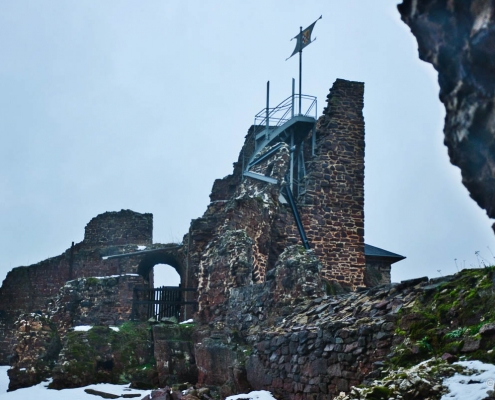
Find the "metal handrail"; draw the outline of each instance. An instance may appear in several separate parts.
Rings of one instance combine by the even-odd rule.
[[[299,94],[295,94],[290,96],[281,102],[280,104],[273,108],[268,108],[268,117],[266,107],[255,115],[254,124],[256,126],[265,126],[268,118],[270,125],[268,126],[276,127],[280,126],[291,119],[292,117],[300,115],[305,116],[311,116],[313,110],[314,112],[314,118],[317,119],[317,98],[313,96],[301,94],[301,99],[303,100],[303,104],[310,104],[301,108],[306,111],[300,114],[295,112],[295,99],[299,99]],[[274,124],[271,122],[277,122]]]

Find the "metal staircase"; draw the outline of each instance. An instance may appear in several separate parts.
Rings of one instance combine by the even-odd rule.
[[[284,192],[293,213],[304,247],[309,250],[309,244],[299,214],[293,193],[296,191],[298,197],[305,191],[300,183],[305,175],[304,148],[304,140],[307,136],[308,132],[312,132],[312,155],[314,155],[317,114],[317,97],[294,93],[295,81],[292,80],[292,95],[273,108],[269,108],[269,82],[267,82],[267,102],[266,107],[255,115],[253,128],[254,142],[254,151],[243,168],[243,176],[272,184],[278,184],[278,180],[250,170],[255,166],[273,156],[286,142],[289,146],[290,152],[290,167]],[[299,111],[295,111],[295,98],[299,99]],[[271,146],[268,151],[262,151]]]

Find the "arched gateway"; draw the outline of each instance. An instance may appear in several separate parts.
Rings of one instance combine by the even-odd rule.
[[[131,318],[143,320],[152,318],[156,320],[162,320],[166,318],[175,318],[180,322],[192,316],[196,302],[196,289],[188,286],[189,282],[186,263],[182,254],[182,245],[170,244],[154,244],[148,248],[130,252],[107,256],[106,261],[119,260],[120,264],[132,266],[131,270],[141,276],[145,284],[133,287],[133,304]],[[171,266],[176,271],[180,278],[181,284],[177,286],[168,285],[157,288],[154,287],[154,266],[164,264]]]

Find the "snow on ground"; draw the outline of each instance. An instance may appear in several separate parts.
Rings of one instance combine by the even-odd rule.
[[[141,245],[136,247],[138,248],[136,249],[140,250],[144,250],[148,247],[146,246]]]
[[[470,369],[475,374],[469,375],[469,371],[461,373],[457,373],[453,376],[444,380],[443,384],[448,387],[450,393],[443,395],[441,400],[480,400],[487,397],[487,390],[494,390],[495,374],[495,365],[490,364],[486,364],[480,361],[461,361],[454,363]]]
[[[74,331],[81,331],[85,332],[88,331],[93,328],[93,326],[85,325],[82,325],[74,327]],[[115,326],[110,326],[108,327],[114,331],[119,332],[120,328]]]
[[[98,279],[102,279],[117,278],[123,276],[140,276],[139,274],[135,273],[124,273],[126,274],[115,275],[103,276],[99,276],[93,277],[91,278]]]
[[[48,381],[32,387],[21,389],[11,392],[7,392],[9,380],[7,374],[8,366],[0,366],[0,400],[24,400],[28,399],[45,400],[96,400],[102,398],[88,394],[83,390],[89,388],[96,390],[117,395],[130,394],[140,394],[141,396],[135,399],[139,399],[151,393],[151,390],[141,390],[129,389],[127,385],[96,384],[80,388],[72,389],[57,390],[47,389]]]
[[[74,327],[74,331],[80,331],[85,332],[90,330],[91,328],[92,330],[92,326],[84,325],[80,325],[82,326],[78,326]]]
[[[98,384],[74,389],[67,389],[59,391],[47,389],[48,381],[29,388],[19,389],[13,392],[7,392],[8,386],[8,378],[7,374],[8,366],[0,366],[0,400],[21,400],[34,398],[37,400],[95,400],[96,396],[85,393],[84,389],[90,388],[95,390],[118,395],[139,393],[143,397],[152,392],[151,391],[130,389],[125,385]],[[471,370],[472,374],[468,371],[461,373],[457,373],[453,376],[444,380],[443,384],[449,388],[450,393],[443,395],[441,400],[481,400],[487,396],[487,390],[494,390],[495,378],[495,365],[487,364],[477,361],[461,361],[455,363]],[[242,399],[259,400],[275,400],[269,391],[254,391],[247,394],[240,394],[227,397],[226,400],[238,400]]]
[[[254,391],[247,394],[240,394],[227,397],[225,400],[249,399],[254,400],[275,400],[275,398],[271,395],[272,394],[268,391],[261,390],[263,391]]]

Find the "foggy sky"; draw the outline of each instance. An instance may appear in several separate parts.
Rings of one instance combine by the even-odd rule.
[[[312,34],[318,39],[303,51],[303,93],[318,96],[319,113],[324,108],[327,92],[337,78],[365,82],[366,165],[365,170],[365,242],[408,257],[393,267],[393,281],[426,275],[433,277],[456,272],[455,258],[459,268],[494,262],[495,244],[488,217],[476,205],[462,185],[459,169],[450,164],[442,135],[444,110],[438,98],[437,74],[432,67],[418,59],[416,42],[396,10],[396,1],[371,2],[366,0],[284,1],[145,1],[0,1],[0,280],[13,267],[31,264],[58,255],[83,238],[85,225],[99,213],[124,209],[154,213],[154,242],[180,242],[192,219],[204,214],[214,179],[230,174],[254,115],[264,107],[266,80],[270,80],[273,106],[290,95],[291,78],[298,75],[298,57],[284,61],[292,53],[295,42],[289,40],[323,14]]]

